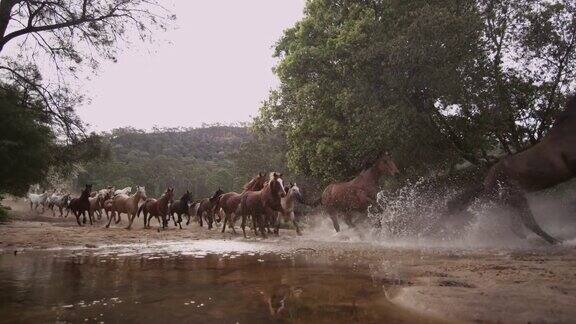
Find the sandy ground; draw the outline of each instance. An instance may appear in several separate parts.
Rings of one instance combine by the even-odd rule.
[[[334,262],[370,273],[381,281],[389,299],[395,304],[423,315],[454,322],[569,323],[576,321],[576,248],[573,244],[551,247],[536,244],[534,248],[513,249],[499,248],[468,249],[424,247],[393,247],[364,242],[322,241],[309,236],[297,237],[292,232],[284,231],[280,237],[266,240],[248,240],[267,244],[289,246],[303,253],[311,254],[317,262]],[[126,218],[121,226],[105,229],[103,221],[94,226],[78,227],[73,217],[64,218],[52,217],[50,212],[40,215],[29,211],[24,203],[7,200],[2,203],[13,208],[10,221],[0,226],[0,252],[9,253],[23,249],[42,249],[60,247],[83,247],[89,249],[114,244],[151,243],[213,239],[222,240],[244,240],[241,235],[223,234],[216,228],[210,231],[195,224],[181,230],[173,227],[166,231],[160,231],[155,228],[144,230],[140,219],[131,231],[125,230]]]

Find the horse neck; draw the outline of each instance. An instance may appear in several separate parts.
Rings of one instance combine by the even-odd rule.
[[[137,191],[131,198],[136,202],[136,204],[139,202],[142,196],[142,192],[141,191]]]
[[[383,174],[382,170],[381,172],[375,165],[363,171],[353,180],[355,183],[367,188],[376,188],[378,185],[379,181]]]
[[[159,200],[158,198],[158,202],[160,206],[167,206],[168,204],[168,196],[165,194],[161,196]]]

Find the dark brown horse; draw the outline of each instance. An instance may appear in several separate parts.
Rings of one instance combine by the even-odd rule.
[[[254,229],[256,236],[258,228],[264,238],[266,235],[265,230],[266,226],[265,217],[273,218],[278,212],[282,211],[281,199],[286,196],[281,173],[272,172],[268,180],[261,191],[247,191],[242,194],[241,201],[236,214],[242,216],[242,223],[241,225],[243,232],[245,238],[246,236],[245,228],[248,215],[251,215],[254,225]]]
[[[511,219],[513,232],[523,238],[522,224],[551,244],[560,242],[548,234],[537,224],[530,210],[525,193],[543,190],[569,180],[576,176],[576,97],[572,96],[567,102],[565,111],[558,116],[554,124],[548,133],[539,143],[524,151],[504,158],[489,169],[483,183],[467,191],[449,203],[449,211],[464,210],[472,200],[479,196],[483,196],[504,206],[511,207],[514,212]]]
[[[139,207],[137,215],[139,216],[141,212],[143,212],[144,218],[144,228],[150,228],[150,220],[154,217],[158,218],[159,223],[161,222],[163,228],[167,228],[168,224],[169,204],[172,203],[174,194],[174,188],[167,188],[165,192],[159,199],[149,198]]]
[[[243,193],[230,192],[222,195],[219,200],[215,210],[218,213],[221,209],[225,215],[222,229],[222,233],[224,233],[226,228],[226,224],[229,223],[229,225],[232,229],[235,234],[236,232],[234,226],[236,219],[235,213],[241,201],[242,194],[249,191],[257,191],[262,189],[267,179],[266,175],[264,173],[260,173],[246,184],[243,187]]]
[[[190,220],[189,209],[189,205],[192,200],[192,196],[190,192],[186,190],[186,192],[179,200],[175,201],[170,205],[170,209],[169,214],[172,218],[175,226],[179,226],[182,230],[182,215],[186,215]],[[174,217],[174,214],[177,214],[178,218],[178,222]]]
[[[86,214],[90,209],[90,200],[89,202],[90,194],[92,189],[92,185],[87,184],[81,194],[80,198],[73,198],[70,202],[69,207],[76,217],[78,225],[82,227],[82,223],[80,221],[80,215],[84,216],[83,217],[83,223],[86,223]],[[91,216],[89,218],[91,226],[93,224],[93,220]]]
[[[335,229],[338,233],[341,230],[338,222],[338,216],[343,215],[345,222],[351,227],[355,227],[352,220],[353,214],[358,213],[366,214],[368,207],[376,202],[376,195],[378,191],[379,181],[384,174],[394,176],[399,173],[397,166],[387,152],[377,159],[375,163],[370,166],[366,165],[363,171],[355,178],[347,182],[334,183],[327,186],[322,195],[321,202],[326,211],[332,220]]]
[[[196,215],[198,219],[200,226],[203,227],[203,218],[207,221],[208,228],[211,229],[213,224],[215,213],[216,207],[220,198],[223,194],[223,190],[219,188],[214,194],[211,198],[206,198],[199,201],[190,206],[191,211],[189,215]],[[189,219],[187,224],[188,226]]]

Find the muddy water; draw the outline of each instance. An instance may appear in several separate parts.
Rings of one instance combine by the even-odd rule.
[[[159,252],[150,252],[155,248],[130,246],[108,248],[96,250],[33,252],[0,255],[0,322],[41,323],[45,322],[148,323],[169,323],[180,322],[196,323],[314,322],[346,323],[355,322],[414,322],[423,320],[396,308],[387,301],[381,281],[359,270],[342,266],[295,251],[251,251],[250,246],[242,246],[232,243],[229,249],[214,242],[198,242],[197,246],[184,251],[180,245],[169,245]]]

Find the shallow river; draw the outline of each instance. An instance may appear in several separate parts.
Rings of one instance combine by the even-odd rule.
[[[146,246],[121,246],[92,250],[59,250],[0,255],[0,322],[44,323],[49,322],[132,323],[172,323],[177,322],[200,323],[308,322],[342,323],[359,322],[413,322],[422,320],[398,309],[387,301],[381,280],[370,276],[362,269],[338,265],[326,259],[297,251],[269,251],[254,244],[218,241],[200,241],[184,246],[177,244],[161,244],[162,248]]]

